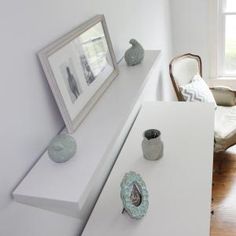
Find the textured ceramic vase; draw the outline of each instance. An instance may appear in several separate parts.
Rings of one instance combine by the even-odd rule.
[[[156,160],[160,159],[163,155],[163,143],[161,140],[161,133],[159,130],[153,129],[148,129],[150,130],[146,130],[143,135],[142,147],[144,158],[148,160]]]
[[[132,39],[128,42],[133,46],[127,50],[124,57],[126,62],[128,66],[133,66],[139,64],[143,60],[144,56],[144,50],[140,43],[136,40],[134,39]]]
[[[50,158],[50,159],[57,163],[62,163],[67,161],[73,157],[76,152],[77,146],[75,141],[74,138],[67,134],[62,133],[62,134],[57,135],[50,143],[48,149],[48,154]]]

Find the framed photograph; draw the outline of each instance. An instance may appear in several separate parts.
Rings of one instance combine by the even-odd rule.
[[[147,212],[149,206],[148,193],[145,182],[143,180],[140,175],[133,171],[129,171],[131,172],[126,173],[122,180],[121,184],[120,185],[121,188],[120,195],[123,205],[123,209],[122,213],[127,212],[130,217],[136,219],[141,219]]]
[[[69,133],[73,133],[85,117],[89,111],[112,81],[118,74],[118,68],[105,20],[104,15],[99,15],[86,22],[40,51],[38,55],[47,79],[63,118]]]

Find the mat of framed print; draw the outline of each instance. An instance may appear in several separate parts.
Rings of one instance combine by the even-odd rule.
[[[99,15],[86,22],[40,51],[38,55],[50,86],[69,133],[73,133],[92,107],[112,81],[118,74],[118,68],[104,16],[103,15]]]

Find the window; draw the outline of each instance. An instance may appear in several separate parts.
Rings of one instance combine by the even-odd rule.
[[[219,69],[218,74],[221,76],[236,76],[236,0],[220,0],[220,4],[219,27],[219,54],[218,52],[219,59],[219,63],[218,67]]]

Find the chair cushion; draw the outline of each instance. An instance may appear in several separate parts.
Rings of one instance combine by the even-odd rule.
[[[217,105],[224,106],[232,106],[236,105],[236,101],[235,92],[233,91],[229,88],[221,86],[216,86],[218,87],[214,87],[210,88],[211,91],[214,97],[217,104]]]
[[[198,74],[193,77],[192,82],[182,86],[180,86],[180,90],[182,95],[185,100],[185,101],[194,102],[209,102],[214,104],[215,108],[217,107],[214,97],[205,81],[203,80],[199,74]]]
[[[229,147],[230,146],[236,143],[236,106],[227,107],[219,106],[218,106],[215,112],[215,135],[214,133],[215,139],[215,152],[223,151]]]
[[[174,62],[172,66],[172,72],[176,82],[178,86],[182,86],[187,84],[191,82],[192,78],[197,74],[200,73],[200,70],[198,62],[196,58],[186,57],[182,57]]]

